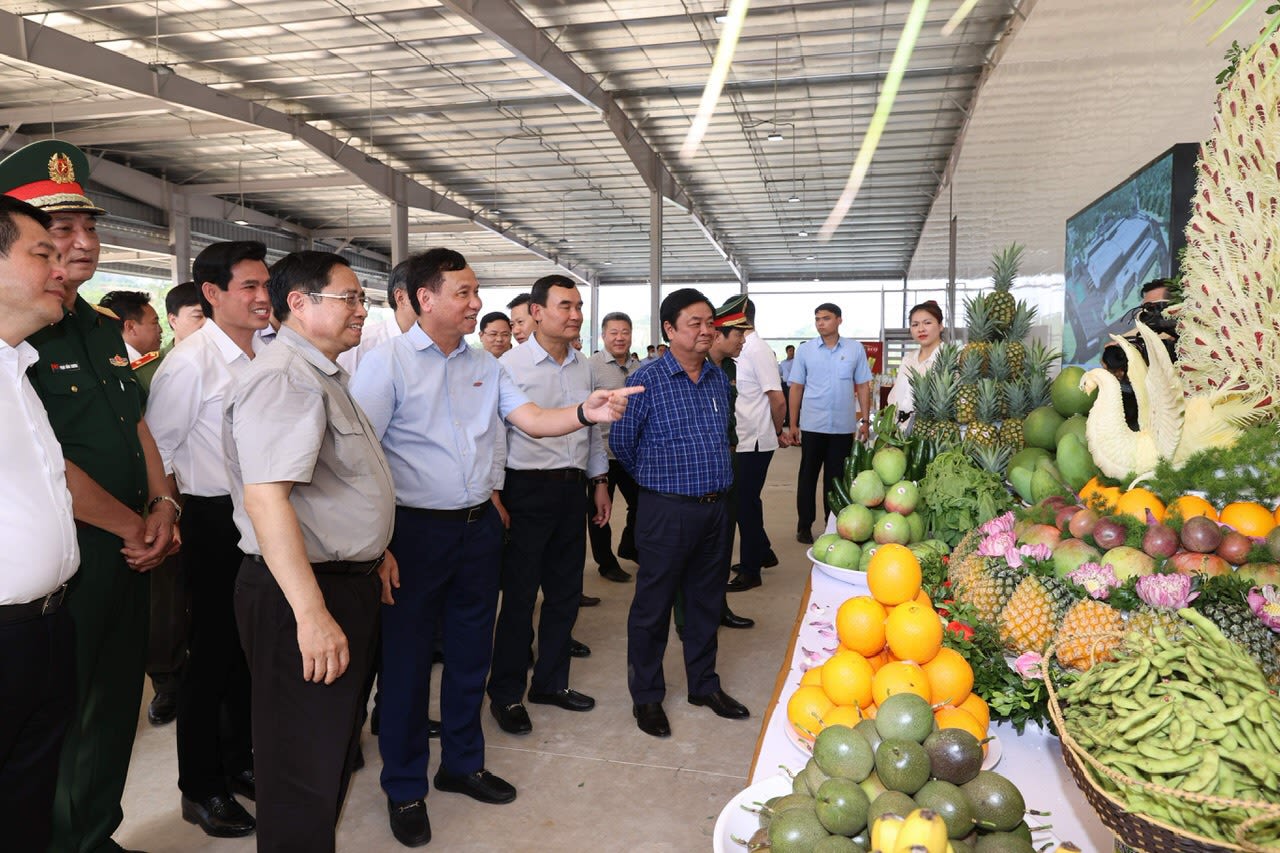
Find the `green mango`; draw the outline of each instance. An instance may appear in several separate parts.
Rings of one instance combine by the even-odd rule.
[[[1058,443],[1056,460],[1058,468],[1067,484],[1077,493],[1092,477],[1100,473],[1088,450],[1085,442],[1078,434],[1069,432],[1063,435]]]

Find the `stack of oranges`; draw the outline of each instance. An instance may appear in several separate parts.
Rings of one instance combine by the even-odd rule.
[[[891,694],[913,692],[933,704],[939,728],[963,728],[981,741],[987,736],[989,713],[986,703],[972,691],[974,676],[968,661],[955,650],[943,647],[943,622],[921,588],[921,567],[915,555],[903,545],[887,544],[879,547],[868,563],[867,580],[871,595],[850,598],[839,607],[835,623],[841,646],[824,664],[806,672],[788,703],[788,718],[801,737],[811,740],[823,727],[834,724],[854,725],[862,719],[874,718],[879,705]]]
[[[1098,498],[1112,511],[1133,516],[1142,521],[1146,521],[1146,511],[1150,511],[1157,521],[1164,521],[1169,514],[1176,514],[1184,520],[1193,516],[1204,516],[1227,525],[1247,536],[1258,538],[1266,537],[1280,522],[1280,503],[1272,509],[1261,503],[1250,501],[1238,501],[1227,504],[1220,511],[1204,498],[1194,494],[1186,494],[1178,497],[1165,506],[1155,494],[1141,487],[1123,491],[1117,487],[1103,486],[1095,476],[1079,492],[1080,501],[1087,504]]]

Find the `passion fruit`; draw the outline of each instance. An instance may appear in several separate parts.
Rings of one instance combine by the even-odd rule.
[[[850,727],[838,724],[825,727],[818,735],[814,742],[813,756],[819,768],[829,776],[849,779],[856,783],[865,779],[875,766],[874,752],[864,736]]]
[[[949,839],[962,838],[974,830],[973,810],[967,795],[956,785],[940,780],[930,780],[913,796],[919,807],[929,809],[941,816],[947,827]]]
[[[866,827],[870,801],[858,783],[848,779],[832,778],[822,784],[817,792],[815,810],[818,820],[827,831],[836,835],[851,836]]]
[[[933,733],[926,738],[923,746],[930,759],[933,777],[955,785],[962,785],[974,779],[981,769],[984,758],[981,744],[973,734],[963,729],[947,728]]]
[[[811,851],[816,844],[829,835],[812,808],[803,809],[797,808],[788,810],[774,816],[769,825],[768,836],[771,853],[799,853]]]
[[[930,763],[928,755],[920,744],[910,740],[894,739],[887,739],[880,744],[875,753],[875,768],[881,780],[890,790],[897,791],[910,795],[915,793],[928,781],[930,773]]]
[[[960,787],[969,798],[973,808],[974,817],[979,826],[997,832],[1009,832],[1022,822],[1026,809],[1024,798],[1015,785],[1006,778],[992,771],[979,771],[976,777]]]
[[[923,742],[932,730],[934,719],[933,711],[928,701],[915,693],[903,692],[890,695],[879,706],[874,722],[877,731],[883,740],[897,739],[913,741],[918,744]]]

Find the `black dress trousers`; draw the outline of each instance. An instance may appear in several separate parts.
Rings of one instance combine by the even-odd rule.
[[[816,518],[815,491],[820,471],[822,475],[822,505],[825,509],[821,520],[825,524],[830,509],[826,501],[826,495],[835,479],[843,475],[843,466],[852,449],[853,434],[832,434],[801,431],[801,461],[798,477],[797,500],[798,529],[809,530]]]

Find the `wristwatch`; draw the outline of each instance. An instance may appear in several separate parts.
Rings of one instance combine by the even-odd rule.
[[[590,479],[590,483],[594,486],[607,485],[608,481],[607,475],[602,475]]]
[[[147,506],[148,513],[153,512],[157,505],[163,502],[167,502],[174,508],[175,514],[174,523],[180,521],[182,514],[182,510],[178,502],[168,495],[161,495],[151,499]]]
[[[577,406],[576,413],[578,421],[585,427],[594,426],[596,422],[592,421],[586,417],[584,410],[584,403],[581,403]]]

